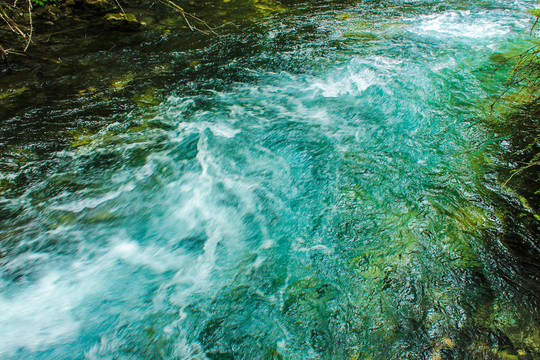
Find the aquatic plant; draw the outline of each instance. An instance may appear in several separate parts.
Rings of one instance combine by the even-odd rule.
[[[503,58],[503,63],[512,63],[512,69],[505,83],[505,89],[492,105],[492,109],[501,103],[510,108],[504,116],[505,120],[500,124],[499,131],[508,136],[512,145],[511,158],[517,165],[503,183],[503,187],[515,184],[517,188],[530,187],[531,183],[524,185],[524,177],[534,181],[538,172],[534,168],[540,165],[540,44],[537,43],[516,55]],[[540,20],[540,10],[535,9],[530,11],[536,18],[530,30],[530,34],[533,34]],[[536,195],[540,195],[540,185],[536,185],[536,189],[532,192]],[[518,180],[521,175],[522,180]]]

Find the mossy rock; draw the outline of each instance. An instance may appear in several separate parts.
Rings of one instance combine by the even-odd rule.
[[[497,64],[500,64],[505,63],[509,59],[505,54],[501,53],[493,53],[489,58],[489,60]]]
[[[40,6],[38,7],[34,10],[32,12],[33,17],[44,21],[53,22],[57,21],[60,15],[61,11],[59,7],[52,5],[47,5],[45,6]]]
[[[157,120],[150,120],[142,122],[133,123],[126,129],[125,133],[137,133],[156,129],[160,129],[170,131],[174,129],[174,126]]]
[[[490,61],[495,62],[493,63],[501,64],[507,62],[511,60],[515,60],[512,62],[515,63],[523,53],[523,49],[514,48],[504,52],[498,52],[494,53],[489,57]]]
[[[60,226],[68,226],[76,222],[77,220],[77,215],[73,213],[64,211],[60,211],[52,214],[51,217],[53,219],[53,223],[50,227],[51,229],[55,229],[59,227]]]
[[[161,102],[157,95],[158,95],[156,90],[152,88],[147,88],[142,92],[135,95],[134,96],[133,98],[134,102],[140,107],[157,106],[162,103]]]
[[[111,85],[111,89],[118,91],[122,90],[133,81],[136,77],[134,73],[128,73],[116,80],[112,81]]]
[[[136,30],[141,27],[146,25],[146,23],[139,21],[133,14],[125,13],[107,13],[104,17],[108,24],[115,28],[122,30]]]
[[[79,90],[76,92],[80,95],[91,95],[96,96],[97,92],[98,94],[98,89],[94,87],[87,87],[87,88]]]
[[[372,28],[373,27],[372,23],[362,20],[358,20],[353,23],[355,29],[362,30],[367,30]]]
[[[91,144],[92,142],[91,138],[87,137],[89,138],[81,138],[71,143],[71,146],[75,148],[86,146]]]
[[[10,98],[18,96],[22,94],[28,90],[28,87],[24,86],[23,87],[15,89],[8,89],[4,91],[0,92],[0,101],[2,101],[10,99]]]
[[[507,94],[503,99],[506,102],[513,105],[513,106],[517,107],[529,104],[535,101],[537,95],[535,93],[535,89],[529,89],[525,84],[519,92],[515,92]]]

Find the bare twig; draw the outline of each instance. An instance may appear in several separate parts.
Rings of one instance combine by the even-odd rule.
[[[20,56],[31,57],[28,54],[19,50],[11,49],[7,49],[5,50],[6,54],[11,54]]]
[[[502,187],[506,187],[507,183],[516,175],[522,172],[531,167],[536,165],[540,165],[540,161],[535,161],[537,162],[533,162],[524,167],[520,168],[513,173],[502,185]]]
[[[536,17],[536,19],[534,23],[531,28],[530,33],[531,36],[533,33],[534,28],[535,28],[538,23],[540,19],[540,17]]]
[[[22,53],[24,53],[30,45],[32,41],[33,30],[32,9],[32,5],[31,0],[26,0],[27,4],[26,8],[22,13],[17,6],[17,0],[15,0],[12,5],[4,1],[0,5],[0,17],[4,22],[16,36],[23,39]],[[3,58],[8,54],[12,54],[17,52],[17,50],[11,49],[2,49],[0,52]],[[24,16],[25,11],[28,16],[28,24],[25,24]]]
[[[10,65],[7,54],[8,54],[6,50],[0,45],[0,59],[2,59],[3,60],[5,64],[8,69],[10,68]]]
[[[33,29],[32,12],[32,7],[31,0],[27,0],[28,4],[27,10],[28,8],[29,22],[30,27],[29,32],[27,37],[27,41],[25,46],[23,52],[26,52],[32,40]]]
[[[125,15],[126,14],[122,6],[119,2],[118,0],[114,0],[115,2],[118,6],[122,12],[122,13],[125,17]]]
[[[0,16],[13,32],[17,33],[24,38],[26,38],[26,34],[18,27],[14,20],[11,19],[7,14],[2,6],[0,4]]]
[[[167,6],[179,12],[183,18],[187,25],[191,31],[198,31],[207,34],[209,32],[215,35],[219,35],[208,23],[201,19],[187,12],[181,7],[177,4],[171,0],[157,0]],[[202,30],[193,25],[189,20],[190,19],[194,20],[198,23],[201,24],[209,30]]]

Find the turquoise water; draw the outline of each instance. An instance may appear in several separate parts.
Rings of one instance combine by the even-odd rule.
[[[479,121],[487,116],[486,99],[500,89],[501,74],[493,75],[492,54],[509,50],[527,41],[532,20],[525,11],[536,2],[477,1],[440,3],[428,1],[362,2],[354,4],[283,5],[277,12],[257,18],[250,26],[226,31],[203,48],[173,50],[177,43],[158,42],[144,55],[181,61],[195,52],[197,59],[180,79],[166,87],[162,102],[136,111],[117,113],[100,130],[77,135],[76,144],[48,154],[47,162],[27,160],[22,170],[40,175],[15,196],[2,197],[4,209],[0,305],[0,357],[8,359],[460,359],[536,358],[539,353],[537,308],[519,298],[519,283],[513,288],[504,281],[488,251],[501,222],[500,210],[490,202],[490,193],[504,193],[488,170],[494,156],[484,145],[494,139]]]

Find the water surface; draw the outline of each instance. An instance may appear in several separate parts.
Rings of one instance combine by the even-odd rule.
[[[9,120],[3,125],[2,206],[1,241],[0,356],[7,359],[326,359],[533,359],[539,355],[538,310],[530,286],[511,276],[493,256],[505,213],[492,202],[494,194],[508,197],[491,173],[493,136],[479,121],[487,116],[487,98],[499,92],[504,73],[495,73],[489,56],[526,45],[532,20],[525,10],[534,6],[534,1],[408,2],[361,2],[355,3],[265,4],[238,28],[224,28],[219,37],[169,32],[142,45],[140,51],[113,49],[87,61],[102,73],[100,80],[84,74],[69,96],[46,94],[47,104],[8,109]],[[73,83],[73,75],[64,75],[36,87]],[[74,54],[70,61],[83,66],[85,59]]]

